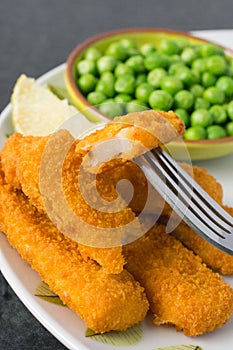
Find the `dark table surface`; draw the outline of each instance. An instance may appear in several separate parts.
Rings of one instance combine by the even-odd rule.
[[[130,27],[161,27],[187,31],[191,30],[214,29],[233,29],[233,22],[232,18],[233,8],[232,0],[205,0],[199,1],[173,0],[60,0],[0,0],[0,111],[7,105],[15,82],[18,76],[23,73],[33,77],[37,77],[54,67],[65,61],[68,54],[76,45],[89,37],[99,33],[114,29]],[[0,272],[0,350],[11,350],[44,349],[55,350],[66,349],[63,345],[54,338],[29,312],[14,293]]]

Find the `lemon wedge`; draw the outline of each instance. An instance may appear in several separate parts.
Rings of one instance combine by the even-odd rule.
[[[22,74],[18,79],[14,87],[11,99],[12,105],[12,121],[15,131],[22,133],[23,135],[44,136],[53,132],[58,128],[66,121],[77,113],[77,109],[74,107],[68,104],[67,100],[61,100],[55,95],[45,86],[40,85],[32,78],[27,77],[26,75]]]

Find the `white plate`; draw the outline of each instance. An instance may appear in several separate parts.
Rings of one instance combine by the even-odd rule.
[[[75,313],[68,309],[48,303],[34,296],[35,289],[40,281],[38,274],[34,271],[30,267],[9,244],[5,236],[0,233],[0,267],[3,274],[17,295],[31,312],[51,333],[69,349],[76,350],[121,350],[125,348],[99,343],[84,336],[86,327],[82,321]],[[136,350],[153,350],[159,347],[163,347],[171,345],[187,344],[199,345],[205,350],[218,350],[223,348],[228,349],[233,349],[233,318],[230,319],[227,324],[220,329],[208,334],[194,338],[185,337],[181,332],[176,332],[174,328],[162,327],[154,327],[148,317],[142,324],[143,332],[143,337],[140,343],[129,348]],[[206,168],[220,181],[223,186],[224,192],[224,200],[226,204],[233,206],[233,183],[232,179],[233,171],[233,154],[219,159],[200,162],[197,164]],[[0,121],[0,149],[6,138],[5,134],[10,134],[13,130],[11,122],[11,108],[9,104],[2,113]],[[64,85],[63,73],[66,66],[63,64],[43,76],[39,80],[40,83],[46,83]],[[233,277],[223,278],[233,286]],[[214,39],[214,35],[212,37],[208,31],[207,39]],[[233,30],[230,37],[233,39]],[[229,42],[225,44],[230,46]]]

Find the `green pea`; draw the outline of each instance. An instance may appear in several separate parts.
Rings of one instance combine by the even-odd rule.
[[[159,47],[161,52],[166,55],[171,55],[178,54],[180,51],[180,47],[176,42],[176,41],[169,39],[166,39],[162,40]]]
[[[222,76],[217,80],[216,87],[217,87],[223,91],[225,95],[229,97],[233,95],[233,79],[230,77],[226,76]]]
[[[118,41],[119,42],[114,42],[110,44],[106,50],[105,54],[108,56],[112,56],[116,59],[122,61],[124,61],[128,56],[127,50],[126,48],[122,46],[122,44]]]
[[[135,95],[136,99],[141,101],[147,103],[150,95],[154,89],[153,88],[150,84],[146,83],[143,83],[137,86],[139,87],[136,88]]]
[[[189,40],[187,38],[183,37],[177,37],[176,40],[177,45],[181,48],[179,49],[182,50],[186,47],[190,45]]]
[[[121,103],[126,103],[132,100],[131,96],[128,94],[124,94],[122,93],[115,96],[115,101]]]
[[[225,96],[223,91],[216,87],[210,87],[206,89],[203,94],[203,98],[212,104],[223,104],[225,99]]]
[[[116,67],[114,72],[116,77],[120,77],[118,76],[128,74],[134,75],[134,72],[132,68],[123,63],[118,63],[118,65]]]
[[[193,78],[193,84],[201,84],[201,73],[198,72],[198,71],[191,69],[191,71]]]
[[[104,73],[102,72],[112,71],[114,70],[117,64],[117,60],[114,57],[110,56],[102,56],[97,62],[97,67],[100,74]]]
[[[196,51],[199,59],[200,57],[201,59],[201,53],[200,52],[201,48],[201,44],[193,44],[191,45]]]
[[[225,103],[221,105],[224,109],[226,112],[227,114],[228,105],[229,104]]]
[[[190,89],[190,91],[194,96],[195,97],[201,97],[203,95],[204,89],[200,84],[194,84],[190,87],[189,91]]]
[[[213,105],[209,110],[209,111],[212,116],[214,124],[222,124],[226,122],[227,120],[227,115],[226,111],[224,107],[220,105]]]
[[[227,135],[225,130],[222,126],[218,125],[212,125],[208,127],[207,126],[206,132],[207,130],[207,138],[210,139],[216,139],[224,137],[228,136]]]
[[[217,79],[216,75],[213,74],[209,72],[204,72],[202,75],[201,79],[202,83],[202,85],[206,88],[210,87],[211,86],[215,85]]]
[[[201,57],[200,48],[201,45],[196,43],[195,44],[191,44],[191,43],[187,46],[190,47],[191,46],[195,51],[197,54],[197,58],[200,58]]]
[[[147,79],[148,83],[155,88],[159,88],[161,84],[162,78],[166,76],[167,74],[167,72],[162,68],[156,68],[152,70],[148,73]]]
[[[194,60],[197,59],[198,55],[197,52],[194,47],[188,47],[184,48],[184,49],[181,54],[181,60],[187,65],[191,65]]]
[[[89,60],[85,59],[78,62],[77,67],[77,73],[80,75],[91,73],[89,74],[95,74],[96,72],[96,66],[94,61]]]
[[[229,68],[228,66],[229,70],[229,74],[232,78],[233,74],[233,59],[231,59],[233,58],[229,59]]]
[[[134,93],[135,85],[135,78],[131,75],[122,75],[118,77],[115,83],[115,91],[119,93],[133,94]]]
[[[171,63],[170,68],[169,66],[168,73],[171,75],[177,74],[175,73],[181,68],[185,67],[184,63],[180,61],[178,62]]]
[[[206,66],[207,70],[214,74],[219,75],[221,75],[225,73],[227,66],[227,64],[225,58],[221,56],[217,55],[213,55],[213,56],[208,57],[206,62]]]
[[[147,75],[143,73],[139,74],[136,76],[136,81],[135,85],[137,86],[143,83],[147,82]]]
[[[140,101],[136,99],[137,100],[133,100],[128,103],[127,102],[126,108],[126,112],[129,113],[137,112],[141,112],[148,109],[147,105],[141,101]]]
[[[187,67],[181,67],[176,71],[175,75],[178,79],[182,81],[182,83],[186,85],[187,86],[189,86],[196,82],[195,80],[196,80],[194,75],[192,71]]]
[[[140,51],[138,49],[134,48],[132,48],[128,49],[128,55],[129,57],[134,56],[141,55]]]
[[[96,92],[98,92],[105,95],[105,93],[107,97],[112,97],[114,96],[114,92],[112,92],[112,88],[110,92],[108,89],[108,84],[106,84],[106,82],[100,79],[97,83],[96,88],[95,87]]]
[[[101,104],[105,99],[106,101],[106,95],[103,94],[103,93],[96,91],[92,91],[94,92],[90,92],[87,96],[87,99],[90,104],[95,106]]]
[[[114,74],[111,72],[106,71],[108,72],[103,72],[100,78],[102,80],[111,85],[115,80]]]
[[[171,109],[173,103],[173,99],[171,95],[167,92],[162,90],[156,90],[152,92],[149,97],[149,104],[151,107],[151,108],[159,110],[167,111]]]
[[[130,38],[124,38],[119,41],[119,42],[122,47],[127,50],[134,49],[138,48],[137,47],[137,45],[135,41],[136,40],[134,40]]]
[[[176,71],[175,75],[182,83],[188,86],[194,83],[194,79],[193,75],[191,71],[188,67],[181,67]]]
[[[190,118],[191,126],[198,126],[205,127],[209,126],[213,123],[213,119],[209,111],[208,111],[204,109],[198,109],[200,110],[196,110],[191,114]]]
[[[232,68],[229,60],[228,63],[225,75],[231,77],[229,78],[233,78],[233,66]]]
[[[102,114],[106,115],[111,118],[113,118],[117,116],[119,116],[123,114],[123,108],[121,104],[122,103],[117,103],[113,100],[115,99],[106,99],[102,104],[98,106],[98,108]]]
[[[145,72],[145,68],[144,61],[143,57],[140,55],[136,55],[128,58],[125,63],[128,67],[132,68],[136,73],[141,73]]]
[[[87,49],[84,55],[84,58],[88,60],[97,61],[102,55],[100,51],[99,49],[98,51],[98,49],[94,47],[91,47]]]
[[[165,68],[168,66],[168,62],[169,62],[167,58],[159,52],[155,52],[150,54],[149,54],[145,57],[144,64],[147,70],[152,70],[156,68]]]
[[[183,89],[183,85],[182,81],[181,81],[177,78],[173,76],[166,76],[162,78],[161,83],[161,89],[166,91],[172,95],[174,95],[179,91]]]
[[[200,109],[208,109],[210,107],[210,103],[204,99],[200,97],[197,97],[195,100],[194,104],[194,108],[195,110]]]
[[[226,125],[226,129],[228,137],[229,136],[233,136],[233,122],[228,122]]]
[[[114,89],[115,79],[113,73],[109,72],[104,72],[98,82],[96,86],[96,91],[104,94],[108,97],[114,97],[115,93],[115,87]]]
[[[228,104],[227,109],[227,113],[230,119],[233,120],[233,101],[232,101]]]
[[[206,68],[206,59],[202,58],[198,58],[193,61],[191,66],[193,70],[197,71],[197,72],[201,73],[205,72]]]
[[[146,43],[142,45],[140,49],[140,51],[143,56],[147,56],[147,55],[156,51],[156,49],[154,45],[150,43]]]
[[[182,121],[183,121],[186,126],[186,128],[189,124],[189,116],[188,112],[185,109],[179,108],[178,109],[174,109],[176,110],[174,111],[176,115],[178,115]]]
[[[194,101],[194,97],[191,92],[190,92],[186,90],[181,90],[175,95],[174,100],[174,101],[176,108],[190,109],[193,105]]]
[[[224,51],[218,46],[214,44],[208,43],[200,45],[200,49],[199,51],[202,57],[208,57],[214,55],[224,55]]]
[[[79,78],[78,82],[78,86],[82,92],[83,94],[87,94],[95,89],[95,87],[97,83],[97,79],[94,75],[87,73],[89,74],[84,74]]]
[[[229,58],[229,64],[232,69],[233,69],[233,58],[231,58],[233,57]]]
[[[196,140],[205,139],[206,137],[206,131],[204,127],[198,126],[194,126],[189,128],[185,131],[183,138],[187,140]]]
[[[169,64],[171,67],[172,64],[180,62],[180,56],[176,54],[174,55],[169,56]]]

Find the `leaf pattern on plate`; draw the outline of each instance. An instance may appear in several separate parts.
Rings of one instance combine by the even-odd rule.
[[[41,281],[37,287],[34,295],[48,302],[61,306],[65,306],[65,305],[61,300],[58,295],[51,291],[49,287],[45,282]]]
[[[96,334],[95,332],[88,328],[86,331],[85,335],[86,337],[90,337],[94,340],[105,344],[108,344],[116,346],[131,346],[137,344],[142,338],[142,328],[140,324],[138,324],[132,327],[131,327],[125,331],[113,331],[103,334]]]

